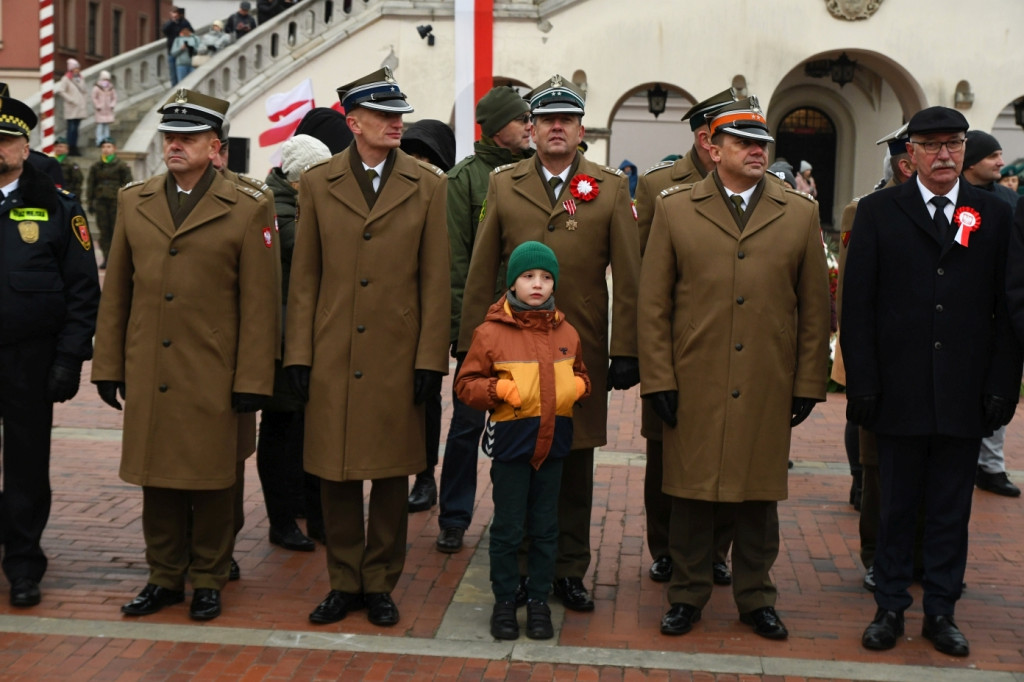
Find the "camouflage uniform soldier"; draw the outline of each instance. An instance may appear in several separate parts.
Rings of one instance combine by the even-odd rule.
[[[110,248],[117,215],[117,197],[119,189],[133,180],[131,171],[127,164],[116,157],[116,145],[113,138],[107,137],[101,141],[101,160],[92,165],[89,172],[88,193],[87,200],[89,207],[95,214],[100,233],[99,242],[104,258],[99,268],[105,268]]]

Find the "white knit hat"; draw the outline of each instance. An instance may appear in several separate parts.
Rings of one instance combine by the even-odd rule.
[[[289,139],[282,146],[281,151],[282,159],[281,168],[288,181],[293,182],[298,181],[301,173],[308,166],[332,157],[330,150],[323,142],[309,135],[300,134]]]
[[[812,170],[812,166],[807,160],[801,160],[799,168],[799,172],[801,173]]]

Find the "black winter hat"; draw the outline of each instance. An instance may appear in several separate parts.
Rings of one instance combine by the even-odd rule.
[[[963,168],[965,170],[973,166],[991,154],[1002,149],[997,139],[993,136],[985,132],[978,130],[971,130],[966,135]]]
[[[302,134],[309,135],[323,142],[330,150],[332,154],[338,154],[351,144],[353,136],[345,120],[345,115],[334,109],[323,107],[316,107],[309,111],[304,117],[295,131],[296,135]]]

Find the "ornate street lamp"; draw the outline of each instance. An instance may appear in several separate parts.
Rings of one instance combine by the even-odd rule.
[[[648,89],[647,93],[648,109],[656,118],[665,111],[668,91],[661,88],[660,83],[657,83],[653,89]]]

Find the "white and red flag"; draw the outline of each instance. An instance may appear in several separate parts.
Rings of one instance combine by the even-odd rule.
[[[272,94],[267,99],[265,105],[267,116],[274,125],[259,135],[259,143],[261,147],[271,146],[283,142],[291,137],[304,116],[315,106],[313,94],[312,79],[306,79],[289,92]]]

